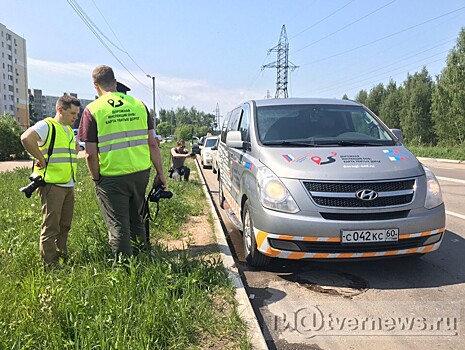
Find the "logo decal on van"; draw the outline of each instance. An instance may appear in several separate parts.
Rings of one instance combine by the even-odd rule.
[[[319,165],[324,165],[329,164],[337,161],[336,160],[335,158],[334,160],[334,156],[328,156],[326,161],[322,162],[322,158],[318,156],[314,156],[310,159],[314,162]]]
[[[401,154],[399,150],[383,150],[384,154],[392,161],[402,161],[407,160],[407,158]]]
[[[336,159],[334,158],[337,154],[337,152],[331,152],[331,156],[326,157],[327,160],[322,162],[322,158],[319,156],[312,156],[310,159],[314,162],[319,165],[324,165],[336,162]],[[296,158],[290,154],[283,154],[282,156],[290,163],[300,163],[307,159],[307,157],[311,154],[309,153],[308,153]]]

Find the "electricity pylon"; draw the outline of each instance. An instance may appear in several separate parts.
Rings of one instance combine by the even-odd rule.
[[[277,68],[277,74],[276,89],[275,98],[288,98],[288,93],[287,89],[288,81],[288,73],[289,69],[292,71],[299,67],[288,61],[289,45],[285,26],[283,24],[278,45],[268,50],[268,55],[272,52],[277,52],[277,59],[275,62],[267,64],[262,66],[262,70],[266,68]]]

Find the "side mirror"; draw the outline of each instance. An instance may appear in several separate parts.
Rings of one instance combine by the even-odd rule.
[[[390,129],[390,130],[394,135],[396,137],[398,142],[402,144],[403,142],[403,134],[401,130],[399,129]]]
[[[242,141],[242,135],[240,131],[229,131],[226,137],[226,146],[229,147],[234,148],[241,149],[244,151],[246,151],[250,149],[250,142],[244,141]]]
[[[244,142],[242,140],[242,136],[240,131],[231,131],[227,133],[226,140],[226,144],[228,147],[235,148],[243,149]]]
[[[210,149],[213,151],[214,150],[218,150],[218,147],[216,146],[214,146]]]

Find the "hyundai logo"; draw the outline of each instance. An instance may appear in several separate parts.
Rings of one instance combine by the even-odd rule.
[[[356,192],[356,197],[362,200],[369,201],[376,199],[378,197],[378,193],[376,191],[368,189],[363,189],[365,190],[360,190]]]

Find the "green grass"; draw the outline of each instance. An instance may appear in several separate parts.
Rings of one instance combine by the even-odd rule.
[[[418,157],[423,157],[444,159],[459,160],[465,160],[465,145],[460,146],[455,146],[451,147],[439,146],[407,146],[412,153]]]
[[[17,189],[28,183],[29,169],[24,169],[0,174],[0,277],[0,349],[200,349],[221,344],[220,348],[237,349],[250,349],[244,324],[235,310],[234,290],[228,281],[220,261],[191,256],[187,251],[169,252],[154,242],[155,258],[143,254],[131,260],[125,268],[111,268],[112,257],[107,240],[107,231],[98,208],[93,185],[88,174],[84,161],[80,159],[76,197],[75,215],[69,240],[70,260],[61,268],[44,274],[38,250],[38,240],[41,221],[39,197],[36,193],[29,200]],[[180,225],[191,215],[201,215],[205,205],[204,195],[198,181],[172,183],[170,179],[169,187],[174,193],[173,199],[160,201],[160,214],[151,228],[152,238],[184,236]],[[169,158],[164,155],[165,169]]]

